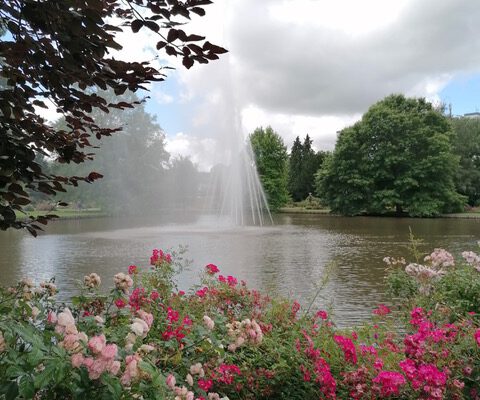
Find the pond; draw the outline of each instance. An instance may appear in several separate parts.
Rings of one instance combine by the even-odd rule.
[[[277,214],[274,226],[254,227],[233,227],[213,217],[195,217],[184,213],[180,215],[167,214],[161,218],[101,218],[57,221],[48,225],[46,233],[34,238],[25,232],[11,231],[0,233],[0,284],[11,285],[26,275],[39,282],[54,276],[64,299],[75,292],[77,283],[87,273],[98,272],[107,287],[112,281],[111,276],[120,271],[126,271],[128,265],[147,266],[153,248],[170,249],[181,245],[188,246],[187,258],[193,261],[191,267],[179,276],[179,287],[185,289],[197,281],[200,272],[207,263],[215,263],[224,275],[232,275],[247,282],[249,286],[272,294],[288,296],[297,299],[306,307],[315,295],[317,286],[322,279],[326,266],[332,265],[328,283],[315,302],[314,307],[332,307],[335,321],[341,326],[353,325],[369,317],[372,309],[379,303],[388,301],[385,291],[385,265],[382,260],[386,256],[405,256],[408,260],[409,230],[425,241],[421,249],[428,253],[436,247],[443,247],[458,256],[462,250],[475,250],[480,236],[480,219],[409,219],[353,217],[349,218],[309,214]]]

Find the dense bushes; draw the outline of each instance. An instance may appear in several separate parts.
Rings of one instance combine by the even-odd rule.
[[[67,305],[55,304],[56,287],[52,281],[36,286],[27,278],[13,288],[2,290],[0,300],[0,398],[71,399],[174,399],[179,400],[212,399],[285,399],[352,398],[447,399],[480,398],[480,334],[477,303],[452,290],[450,282],[459,274],[478,285],[480,278],[475,264],[456,267],[446,252],[435,251],[424,268],[432,271],[429,283],[417,274],[406,275],[402,268],[392,271],[390,283],[393,289],[407,293],[412,305],[416,296],[424,307],[414,306],[405,327],[398,329],[388,307],[383,305],[374,310],[372,322],[355,330],[338,331],[322,309],[306,315],[298,302],[279,299],[270,299],[231,276],[224,277],[214,264],[206,266],[199,286],[186,293],[177,290],[173,278],[181,265],[174,256],[154,249],[150,267],[129,266],[128,272],[114,275],[114,288],[107,294],[99,292],[100,278],[95,272],[85,277],[80,294]],[[469,253],[467,261],[477,260]]]

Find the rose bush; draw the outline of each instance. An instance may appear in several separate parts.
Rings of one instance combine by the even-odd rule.
[[[0,290],[0,398],[71,399],[164,399],[185,400],[254,399],[385,399],[479,399],[480,393],[480,331],[477,310],[460,314],[455,297],[453,305],[442,302],[442,318],[437,318],[439,308],[428,309],[417,304],[410,310],[407,326],[398,327],[389,307],[381,304],[372,314],[372,322],[356,329],[337,330],[324,309],[306,313],[296,301],[269,298],[233,277],[220,275],[220,269],[212,264],[206,265],[200,284],[186,293],[178,290],[174,280],[175,273],[183,266],[174,255],[154,249],[148,267],[131,265],[125,273],[116,274],[111,283],[112,289],[106,295],[100,291],[101,279],[95,272],[86,276],[80,293],[67,304],[57,304],[55,282],[44,282],[38,285],[25,278],[16,287]],[[419,286],[424,283],[431,298],[459,268],[445,253],[437,251],[427,267],[437,272],[444,268],[446,273],[432,274],[429,284],[402,270],[414,302],[415,294],[424,302]],[[444,316],[455,314],[454,323]],[[469,253],[467,261],[475,259]]]

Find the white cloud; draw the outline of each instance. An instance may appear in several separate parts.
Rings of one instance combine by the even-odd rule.
[[[242,122],[243,126],[247,132],[253,132],[254,129],[261,126],[272,126],[276,132],[280,134],[289,149],[297,136],[303,139],[307,133],[314,140],[313,145],[316,150],[333,150],[336,140],[337,132],[347,126],[351,125],[361,118],[360,114],[337,116],[315,116],[293,115],[278,113],[269,113],[251,104],[242,110]]]
[[[154,60],[158,67],[167,61],[178,68],[170,79],[176,79],[180,88],[178,93],[155,91],[152,97],[162,104],[179,105],[184,116],[182,132],[170,139],[167,147],[171,153],[187,155],[204,168],[215,163],[222,151],[227,153],[241,146],[247,134],[259,126],[270,125],[280,133],[289,147],[296,136],[311,135],[317,149],[331,149],[335,143],[337,131],[359,119],[371,104],[392,93],[403,93],[414,96],[423,96],[432,101],[440,101],[439,92],[456,76],[480,72],[480,8],[477,0],[398,0],[394,2],[382,0],[338,0],[334,2],[323,0],[217,0],[205,9],[207,13],[202,19],[196,17],[183,28],[187,31],[205,35],[209,41],[228,48],[230,53],[207,65],[196,65],[190,70],[183,69],[180,59],[163,55],[157,58],[153,33],[144,28],[134,36],[127,27],[118,39],[125,47],[120,54],[130,60]]]
[[[214,140],[210,138],[206,138],[200,139],[196,137],[179,132],[175,136],[166,138],[166,143],[165,148],[170,154],[173,159],[180,156],[187,157],[197,166],[200,171],[208,172],[215,163],[215,158],[214,154],[216,145]]]

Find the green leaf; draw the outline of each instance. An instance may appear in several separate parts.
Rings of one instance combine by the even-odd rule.
[[[28,354],[27,358],[28,362],[31,366],[35,366],[39,365],[44,355],[40,348],[37,346],[32,347],[32,351]]]
[[[5,400],[13,400],[17,398],[18,394],[18,386],[16,382],[10,382],[10,383],[7,388],[5,395]]]
[[[34,385],[36,389],[41,389],[46,387],[51,382],[54,377],[54,373],[57,366],[53,363],[46,365],[45,369],[35,376],[34,381]]]
[[[107,386],[108,390],[111,394],[113,400],[121,399],[122,395],[122,387],[118,379],[110,375],[103,374],[102,378],[102,382]]]
[[[27,399],[33,398],[35,391],[34,381],[30,375],[24,375],[21,379],[19,385],[19,394],[23,397]]]

